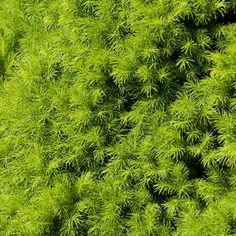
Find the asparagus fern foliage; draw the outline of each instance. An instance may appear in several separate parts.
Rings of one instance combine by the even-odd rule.
[[[236,68],[236,0],[23,0],[2,0],[0,8],[0,156],[0,235],[34,236],[41,235],[75,236],[79,235],[118,236],[122,235],[135,236],[211,236],[236,234]]]

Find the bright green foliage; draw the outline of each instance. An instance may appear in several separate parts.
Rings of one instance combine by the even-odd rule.
[[[0,7],[0,75],[1,79],[0,94],[0,235],[36,236],[41,235],[66,236],[88,235],[95,236],[213,236],[236,235],[236,13],[236,0],[22,0],[2,0]]]

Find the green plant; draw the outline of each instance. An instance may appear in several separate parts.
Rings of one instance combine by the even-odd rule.
[[[235,17],[236,5],[234,0],[91,0],[2,0],[0,8],[0,76],[2,80],[0,94],[0,234],[25,236],[48,235],[72,236],[77,235],[132,236],[161,235],[200,236],[231,235],[236,234],[235,184],[236,180],[236,102],[235,98],[236,80],[236,32]]]

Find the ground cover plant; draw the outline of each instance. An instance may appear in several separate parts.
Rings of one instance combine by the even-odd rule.
[[[95,236],[213,236],[236,235],[236,44],[236,0],[40,0],[1,0],[0,7],[0,194],[0,235],[36,236],[40,235],[65,236],[88,235]]]

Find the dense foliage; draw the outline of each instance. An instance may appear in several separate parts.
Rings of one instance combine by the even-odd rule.
[[[236,235],[236,39],[236,0],[17,0],[1,0],[0,11],[0,138],[0,235],[35,236],[39,235],[66,236],[85,235],[118,236],[122,235],[135,236],[161,235],[166,236],[203,236]]]

